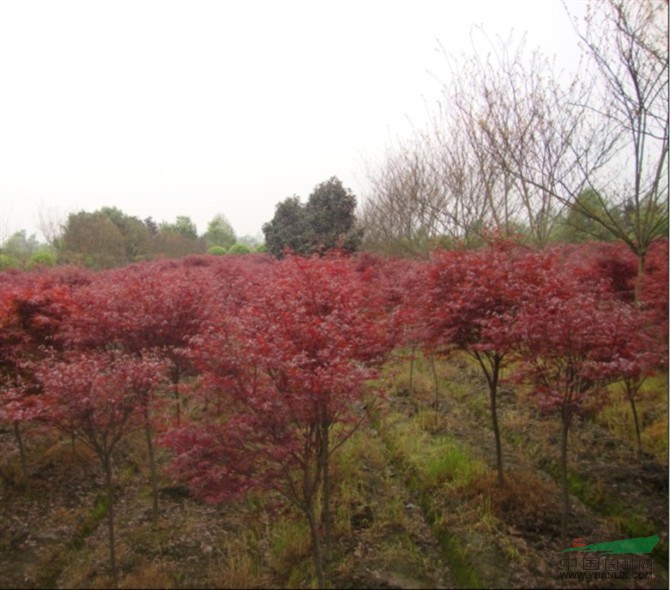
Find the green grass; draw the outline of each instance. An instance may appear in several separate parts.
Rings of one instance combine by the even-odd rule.
[[[474,479],[486,470],[485,463],[472,457],[470,452],[455,439],[447,435],[431,435],[422,428],[423,417],[420,413],[406,421],[403,416],[397,414],[389,416],[387,431],[384,438],[395,460],[406,465],[416,488],[423,490],[430,490],[444,484],[453,488],[467,487]]]
[[[461,543],[457,537],[448,535],[447,532],[437,533],[438,541],[448,561],[452,575],[460,587],[477,589],[486,587],[476,572],[476,565],[469,556],[469,552]]]
[[[660,462],[668,462],[668,378],[667,374],[648,377],[644,382],[636,400],[636,408],[640,422],[642,443],[643,450],[654,455]],[[604,426],[617,438],[625,442],[633,449],[637,448],[634,420],[629,400],[625,397],[621,384],[610,385],[607,398],[608,402],[597,417],[597,422]]]

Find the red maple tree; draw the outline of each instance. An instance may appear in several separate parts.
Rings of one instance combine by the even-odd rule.
[[[174,470],[187,480],[196,494],[210,501],[218,501],[259,487],[278,491],[305,514],[310,527],[314,565],[321,588],[325,582],[323,548],[320,521],[324,528],[327,550],[330,524],[330,457],[354,432],[365,415],[359,405],[366,381],[375,375],[374,367],[382,363],[391,345],[385,315],[370,284],[363,281],[348,258],[333,256],[321,258],[288,257],[275,264],[259,286],[255,299],[232,315],[221,311],[207,322],[201,335],[192,339],[194,363],[203,371],[208,394],[223,398],[221,415],[211,410],[203,422],[172,432],[165,440],[175,453]],[[317,513],[316,498],[321,493],[321,519]]]
[[[63,358],[42,362],[36,373],[44,391],[39,397],[39,419],[65,433],[75,434],[97,454],[104,474],[107,496],[107,511],[111,573],[116,587],[118,580],[115,545],[113,456],[119,442],[130,432],[142,424],[141,408],[148,391],[161,381],[161,363],[144,358],[105,352],[67,353]]]

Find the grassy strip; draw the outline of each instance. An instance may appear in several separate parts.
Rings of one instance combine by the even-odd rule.
[[[445,435],[435,435],[427,432],[436,418],[430,411],[422,410],[412,420],[398,414],[391,414],[386,417],[382,431],[383,439],[390,451],[392,464],[403,473],[408,487],[416,494],[420,505],[446,558],[456,582],[462,587],[479,588],[488,586],[477,574],[477,554],[460,539],[451,533],[447,524],[449,520],[444,494],[468,486],[486,471],[486,465],[475,459],[453,438]]]

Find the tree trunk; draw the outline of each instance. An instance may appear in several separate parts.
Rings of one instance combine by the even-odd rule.
[[[103,467],[105,472],[105,477],[107,492],[108,507],[107,509],[109,541],[110,557],[110,564],[114,587],[118,588],[118,575],[115,550],[114,519],[114,492],[112,482],[111,461],[111,457],[107,456],[102,458]]]
[[[180,425],[181,409],[181,403],[179,390],[180,374],[179,368],[175,365],[172,371],[172,376],[173,390],[175,399],[176,417],[176,426],[179,427]]]
[[[330,560],[331,542],[331,525],[330,502],[329,456],[330,451],[329,446],[329,424],[326,422],[321,424],[321,441],[319,456],[319,460],[321,468],[322,484],[323,493],[322,496],[322,503],[321,522],[324,528],[325,540],[325,556],[326,560]]]
[[[20,424],[17,420],[13,422],[14,433],[19,449],[21,466],[22,470],[23,478],[26,479],[27,477],[27,464],[24,445],[23,442],[20,428]]]
[[[474,352],[474,356],[478,362],[485,376],[489,387],[490,409],[496,449],[496,465],[498,477],[498,486],[503,487],[505,483],[504,478],[502,448],[500,431],[497,414],[497,391],[503,356],[495,353],[482,355],[478,352]],[[487,367],[485,359],[491,364]]]
[[[430,354],[430,362],[433,376],[434,380],[434,406],[436,410],[438,408],[439,400],[438,398],[439,394],[439,384],[437,372],[435,362],[434,354]]]
[[[561,521],[561,531],[562,547],[567,548],[567,524],[569,509],[569,495],[567,466],[568,432],[570,419],[565,409],[562,409],[562,416],[561,457],[560,459],[561,467],[561,477],[562,499],[563,507]]]
[[[497,414],[497,390],[499,378],[500,366],[500,358],[495,356],[492,362],[492,371],[491,378],[489,382],[490,406],[491,416],[496,448],[496,464],[498,476],[498,486],[504,487],[503,459],[502,454],[502,448],[500,431]]]
[[[408,385],[409,393],[409,397],[413,396],[413,380],[415,360],[415,356],[416,344],[412,346],[410,359],[409,376],[409,387]]]
[[[646,270],[646,252],[642,253],[637,253],[638,266],[636,279],[635,281],[634,296],[634,300],[637,305],[640,305],[643,285],[644,277]]]
[[[313,503],[309,500],[304,509],[309,523],[312,542],[312,554],[318,586],[320,588],[325,588],[325,579],[323,567],[323,560],[318,528],[315,517]]]
[[[152,526],[156,529],[158,522],[158,498],[157,473],[155,455],[155,450],[154,446],[151,426],[149,420],[148,411],[145,407],[145,434],[149,459],[150,473],[150,482],[152,490]]]
[[[637,411],[635,402],[635,398],[641,386],[641,381],[633,378],[631,379],[626,379],[625,385],[626,387],[626,393],[630,403],[633,416],[636,435],[637,449],[638,458],[641,458],[642,454],[641,430]]]

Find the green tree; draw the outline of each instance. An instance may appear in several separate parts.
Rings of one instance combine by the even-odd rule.
[[[171,223],[164,222],[160,224],[160,231],[170,231],[190,239],[197,239],[198,235],[196,226],[188,216],[177,216],[175,223],[169,224]]]
[[[207,231],[203,236],[205,240],[207,247],[218,246],[228,248],[237,242],[236,235],[231,224],[223,214],[218,214],[208,223]]]
[[[115,207],[103,207],[97,211],[108,217],[117,227],[121,233],[124,239],[126,254],[126,258],[128,262],[140,261],[148,256],[151,236],[151,231],[143,221],[136,217],[127,215],[119,209]]]
[[[362,234],[356,227],[355,211],[356,207],[356,197],[349,189],[345,189],[339,179],[333,177],[315,187],[306,204],[302,204],[298,196],[289,197],[277,205],[273,219],[262,226],[268,251],[280,258],[287,247],[299,254],[321,253],[336,247],[342,247],[349,251],[355,251],[360,243]]]
[[[287,248],[301,254],[308,253],[307,225],[303,206],[298,195],[286,199],[276,205],[275,214],[271,221],[263,225],[262,229],[264,233],[268,251],[277,257],[282,257],[283,251]]]
[[[158,225],[151,216],[144,218],[143,222],[149,232],[151,236],[157,235],[159,231],[159,227]]]
[[[177,216],[175,223],[162,222],[159,227],[158,233],[152,237],[152,253],[156,256],[164,256],[170,258],[180,257],[192,254],[204,253],[206,250],[205,243],[203,239],[198,238],[196,226],[188,216]]]
[[[571,242],[580,242],[591,240],[611,241],[616,237],[606,226],[607,224],[600,221],[617,214],[612,207],[608,206],[604,198],[598,193],[591,189],[587,189],[578,196],[576,205],[568,209],[566,214],[560,217],[557,225],[556,238],[562,241]]]
[[[350,189],[344,188],[341,181],[335,177],[331,177],[328,181],[321,183],[313,190],[305,207],[305,213],[308,230],[308,237],[311,242],[310,247],[312,251],[323,251],[338,247],[342,247],[350,251],[357,250],[361,240],[361,234],[355,227],[356,219],[355,215],[356,205],[356,198]]]
[[[69,215],[62,234],[57,241],[58,258],[64,262],[83,265],[95,268],[107,268],[122,265],[128,261],[124,236],[119,229],[108,216],[99,211],[92,213],[82,211]]]
[[[27,238],[26,230],[20,230],[13,234],[2,243],[0,250],[6,255],[19,260],[26,260],[39,249],[41,245],[34,234]]]

